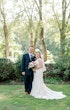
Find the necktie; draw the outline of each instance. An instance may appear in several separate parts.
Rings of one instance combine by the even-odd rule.
[[[30,58],[32,62],[32,54],[30,57]]]

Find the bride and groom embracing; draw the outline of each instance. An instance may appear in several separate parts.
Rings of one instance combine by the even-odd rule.
[[[43,78],[44,64],[43,57],[42,59],[40,51],[37,51],[34,56],[34,48],[31,46],[30,45],[28,52],[28,53],[23,55],[22,60],[21,68],[22,74],[24,77],[25,91],[26,94],[30,94],[32,96],[36,98],[43,99],[60,99],[66,97],[62,92],[54,91],[48,88],[44,83]],[[34,65],[32,64],[30,63],[34,63]],[[35,66],[35,68],[32,67]]]

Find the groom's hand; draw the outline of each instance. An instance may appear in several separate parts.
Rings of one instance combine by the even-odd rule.
[[[22,75],[25,75],[25,72],[22,72]]]

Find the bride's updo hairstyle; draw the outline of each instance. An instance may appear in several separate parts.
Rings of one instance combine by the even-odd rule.
[[[42,54],[38,48],[37,50],[36,48],[35,53],[39,53],[41,60],[42,58],[43,66],[43,72],[46,71],[45,63],[44,62],[44,58]]]
[[[35,56],[38,52],[41,59],[41,53],[39,49],[36,49],[35,52]]]

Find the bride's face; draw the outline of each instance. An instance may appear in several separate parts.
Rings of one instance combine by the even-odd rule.
[[[36,58],[39,59],[37,58],[41,58],[41,56],[39,52],[36,53]]]

